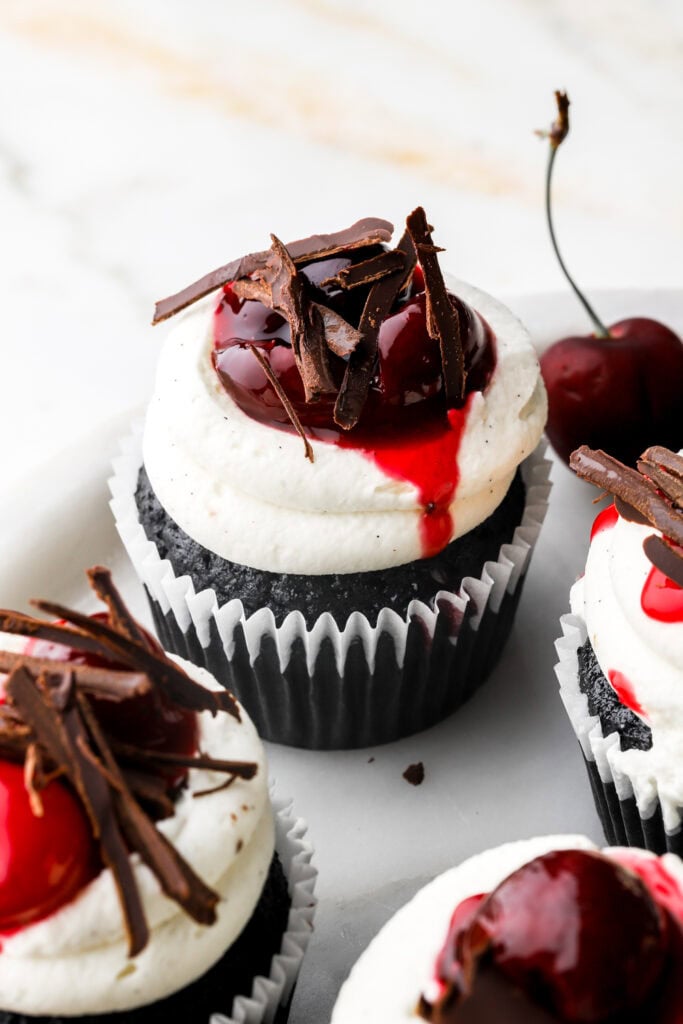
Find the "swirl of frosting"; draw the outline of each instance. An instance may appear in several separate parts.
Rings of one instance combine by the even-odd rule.
[[[147,413],[143,450],[146,469],[155,493],[171,518],[195,541],[224,558],[257,569],[275,572],[319,574],[365,571],[403,564],[423,556],[422,529],[424,502],[416,484],[389,474],[361,451],[313,438],[314,465],[304,459],[300,439],[294,434],[269,426],[245,414],[226,391],[212,365],[211,306],[184,318],[169,335],[159,365],[154,395]],[[474,528],[490,515],[504,497],[519,463],[533,450],[541,436],[546,416],[546,399],[537,361],[526,330],[502,304],[468,285],[448,279],[448,288],[483,315],[496,337],[496,366],[488,386],[469,397],[457,451],[457,484],[449,509],[448,531],[441,546]]]
[[[645,595],[654,569],[643,549],[643,541],[653,533],[653,527],[630,522],[613,514],[602,528],[594,529],[584,575],[571,590],[571,611],[585,619],[588,635],[601,669],[620,697],[652,730],[651,750],[622,750],[615,745],[608,754],[614,771],[625,773],[633,785],[638,805],[644,809],[660,797],[666,821],[678,820],[674,809],[683,806],[683,764],[680,757],[680,747],[683,736],[683,600],[680,617],[653,615]],[[680,589],[670,582],[670,590]]]

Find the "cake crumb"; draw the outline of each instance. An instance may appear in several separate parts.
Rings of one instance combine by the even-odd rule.
[[[424,780],[425,774],[424,766],[423,762],[420,761],[409,765],[403,773],[403,778],[413,786],[420,786]]]
[[[369,764],[374,762],[375,761],[375,757],[374,756],[370,756],[368,759],[367,763]]]

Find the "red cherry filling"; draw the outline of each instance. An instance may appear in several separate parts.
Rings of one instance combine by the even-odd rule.
[[[98,719],[109,735],[147,750],[191,755],[196,752],[198,744],[198,727],[196,715],[174,704],[154,687],[149,693],[119,703],[90,696],[90,700]],[[126,667],[111,661],[105,660],[91,653],[76,650],[67,646],[42,640],[29,640],[25,652],[32,656],[113,669],[122,669]],[[158,772],[167,782],[170,790],[178,789],[187,777],[187,768],[172,767]],[[107,622],[107,613],[96,613],[92,618]],[[157,646],[155,641],[148,634],[148,639]]]
[[[645,614],[652,619],[667,623],[683,623],[683,588],[664,574],[661,570],[653,566],[649,573],[641,595],[641,606]]]
[[[71,791],[59,781],[52,781],[40,794],[43,810],[41,817],[34,816],[25,786],[23,766],[0,760],[0,931],[8,932],[42,919],[72,899],[98,872],[100,867],[95,843],[83,808]]]
[[[670,964],[671,934],[681,929],[636,875],[603,855],[581,851],[555,851],[535,859],[509,876],[495,891],[458,912],[437,965],[438,999],[422,1002],[421,1011],[427,1019],[445,1024],[478,1019],[463,1011],[469,1002],[477,1003],[480,979],[484,982],[487,1000],[490,996],[489,973],[493,969],[508,985],[500,989],[501,998],[496,1021],[524,1019],[507,1013],[506,1006],[522,997],[553,1019],[565,1022],[627,1022],[644,1019],[639,1011],[647,1002],[654,1007],[664,988]]]
[[[261,348],[304,426],[340,432],[333,419],[334,397],[306,404],[303,386],[292,355],[290,328],[283,318],[256,300],[241,300],[227,284],[216,309],[214,323],[214,365],[223,384],[244,412],[261,421],[289,427],[288,415],[258,362],[246,347],[249,342]],[[379,332],[377,369],[359,425],[360,429],[408,432],[416,426],[446,420],[439,342],[429,337],[426,327],[424,282],[419,269],[415,272],[411,288],[383,323]],[[468,393],[485,388],[496,364],[492,331],[479,315],[451,294],[451,300],[460,314],[461,335],[465,354]],[[325,302],[356,326],[362,309],[355,290],[345,293],[319,284]],[[320,282],[351,262],[349,258],[314,261],[302,270],[309,279]],[[330,353],[332,374],[340,385],[345,367],[344,360]]]

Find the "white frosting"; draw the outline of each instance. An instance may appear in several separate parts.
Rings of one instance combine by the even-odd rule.
[[[227,559],[262,570],[315,574],[364,571],[402,564],[421,557],[420,522],[422,511],[416,486],[387,476],[372,460],[355,451],[313,439],[314,464],[305,459],[300,437],[261,423],[244,414],[224,389],[211,363],[211,326],[215,298],[201,310],[183,318],[170,333],[160,359],[154,395],[147,414],[144,439],[144,462],[153,487],[166,512],[197,542]],[[492,513],[505,495],[518,464],[537,446],[546,418],[546,395],[528,332],[504,306],[486,294],[460,282],[449,280],[449,287],[484,316],[496,336],[497,365],[486,391],[473,396],[458,456],[460,479],[451,508],[454,538],[474,528]]]
[[[221,785],[226,775],[194,768],[189,774],[188,786],[176,804],[175,816],[157,825],[203,880],[220,894],[215,925],[199,926],[162,892],[157,880],[136,854],[131,857],[150,930],[150,940],[142,953],[132,960],[128,957],[121,912],[111,871],[105,868],[77,897],[52,915],[0,940],[0,1002],[5,1010],[34,1015],[77,1015],[125,1010],[160,999],[188,985],[211,967],[234,942],[253,913],[267,876],[274,849],[274,827],[268,792],[267,768],[263,748],[251,720],[241,708],[241,723],[228,714],[200,714],[200,745],[203,752],[214,756],[256,762],[259,770],[253,780],[238,779],[227,789],[196,798],[192,794]],[[180,662],[192,677],[207,687],[219,686],[205,670]]]
[[[653,566],[642,549],[643,540],[654,532],[652,527],[628,522],[620,517],[614,526],[597,533],[591,543],[584,576],[571,590],[571,612],[584,617],[588,635],[603,673],[609,679],[609,671],[619,671],[626,677],[652,731],[652,749],[623,751],[615,744],[607,755],[614,771],[624,773],[630,778],[639,808],[651,807],[657,797],[672,811],[683,806],[683,760],[680,755],[683,736],[683,622],[669,623],[658,621],[646,615],[641,606],[642,589]]]
[[[341,990],[332,1015],[331,1024],[425,1024],[415,1010],[419,996],[428,989],[433,977],[435,963],[448,934],[451,916],[458,905],[468,897],[491,891],[510,874],[532,859],[556,849],[597,849],[592,842],[583,836],[567,835],[540,837],[507,844],[475,856],[436,878],[424,888],[385,925],[356,963]],[[683,863],[676,856],[669,854],[661,859],[664,866],[683,889]],[[628,850],[629,856],[640,855],[647,858],[655,856],[644,851]]]

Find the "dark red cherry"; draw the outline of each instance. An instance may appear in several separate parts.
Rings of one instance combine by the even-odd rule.
[[[192,712],[177,706],[155,688],[149,693],[121,703],[90,697],[91,702],[99,720],[110,735],[149,750],[191,755],[196,751],[198,743],[198,728],[196,715]],[[121,669],[126,667],[111,661],[106,661],[93,654],[76,650],[64,645],[41,640],[29,640],[25,653],[38,657],[64,660],[74,663]],[[163,771],[163,777],[168,780],[169,788],[176,789],[187,777],[187,768],[174,768]],[[107,622],[107,613],[98,613],[92,617]]]
[[[552,246],[563,274],[594,326],[594,334],[564,338],[551,346],[541,358],[541,367],[549,399],[547,434],[560,457],[568,463],[571,452],[583,444],[608,451],[624,463],[632,464],[648,445],[658,444],[677,450],[683,443],[683,342],[672,330],[658,321],[641,317],[626,319],[607,328],[572,277],[561,255],[554,230],[551,197],[551,184],[556,155],[569,131],[569,100],[565,93],[555,92],[559,116],[549,131],[539,133],[550,142],[545,187],[546,216]]]
[[[67,786],[58,781],[51,782],[40,794],[43,812],[39,817],[33,813],[25,786],[23,766],[0,760],[0,895],[0,931],[8,932],[44,918],[72,899],[100,870],[96,848],[85,812],[80,803]]]
[[[541,368],[549,399],[548,436],[557,453],[567,462],[572,451],[582,444],[608,451],[621,461],[632,465],[648,445],[659,444],[677,450],[683,445],[683,342],[672,330],[657,321],[645,318],[633,318],[611,325],[608,338],[592,335],[568,337],[552,345],[541,357]]]
[[[512,874],[481,904],[467,931],[455,937],[455,948],[475,987],[477,963],[483,958],[540,1005],[565,1022],[603,1022],[642,1006],[664,973],[668,955],[668,919],[639,877],[602,854],[572,850],[552,852],[536,859]]]

